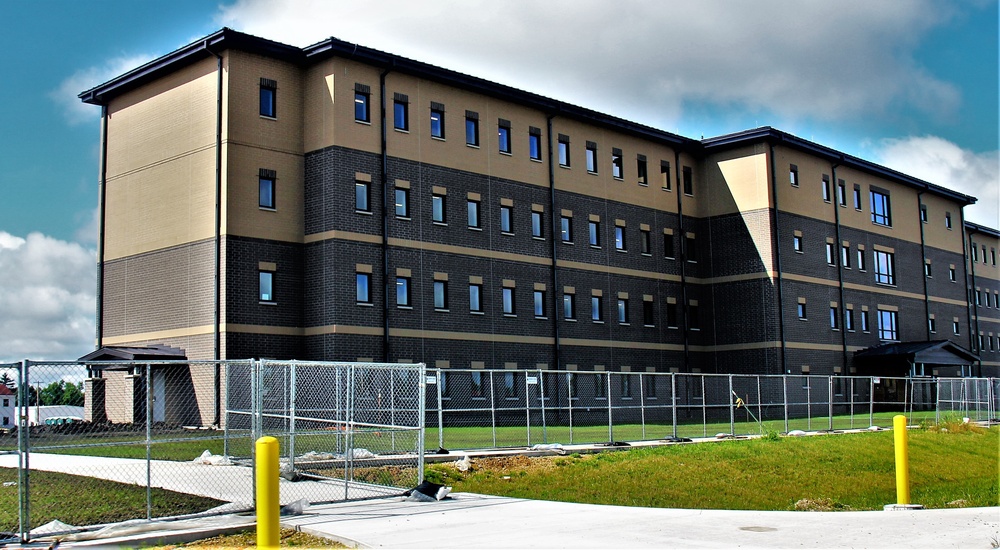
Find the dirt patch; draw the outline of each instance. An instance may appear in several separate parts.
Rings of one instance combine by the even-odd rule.
[[[828,498],[821,499],[801,499],[795,503],[794,509],[798,511],[844,511],[851,510],[851,507],[841,503],[836,502]]]

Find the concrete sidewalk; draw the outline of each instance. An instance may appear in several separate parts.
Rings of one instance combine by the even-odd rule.
[[[776,512],[642,508],[564,503],[457,493],[450,499],[434,503],[405,502],[398,498],[311,507],[301,516],[283,518],[282,525],[356,546],[375,548],[728,548],[988,548],[1000,540],[1000,508],[976,508],[897,511],[845,512]]]

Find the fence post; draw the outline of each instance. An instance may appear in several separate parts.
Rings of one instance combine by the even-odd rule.
[[[573,421],[573,398],[577,396],[574,395],[574,389],[579,382],[576,378],[577,374],[576,372],[566,372],[567,378],[566,382],[567,392],[567,402],[569,421],[569,443],[574,444]]]
[[[530,371],[525,371],[525,404],[526,426],[526,436],[527,446],[531,447],[531,434],[530,427],[531,429],[530,414],[530,395],[528,382],[528,378]],[[514,381],[516,385],[516,377]],[[503,374],[506,376],[506,372]]]
[[[676,373],[670,373],[671,387],[671,397],[672,419],[672,437],[676,438],[678,436],[677,425],[677,412],[676,389]]]
[[[761,375],[756,375],[757,395],[758,416],[757,420],[758,420],[760,430],[762,435],[764,435],[763,430],[764,424],[762,410],[762,405],[763,397],[761,391]]]
[[[496,414],[495,395],[494,386],[493,371],[487,371],[489,375],[490,398],[491,416],[492,435],[493,445],[494,449],[497,445],[497,437]]]
[[[614,443],[613,428],[613,419],[611,391],[611,372],[605,372],[604,376],[606,384],[606,397],[608,416],[608,426],[609,442]]]
[[[870,388],[869,397],[870,402],[869,413],[869,427],[874,425],[874,393],[875,377],[869,377],[870,384]]]
[[[438,437],[439,449],[444,449],[443,424],[443,404],[442,397],[443,395],[442,384],[448,382],[444,379],[445,375],[440,368],[435,370],[436,391],[437,401],[436,406],[437,410],[438,428]]]
[[[231,379],[230,366],[227,362],[220,365],[216,363],[216,368],[225,368],[225,374],[224,379],[226,382],[226,393],[222,396],[223,402],[223,410],[222,414],[223,430],[223,456],[228,457],[230,456],[229,447],[229,406],[228,402],[229,392],[229,386]]]
[[[296,418],[297,386],[296,382],[297,368],[296,361],[293,360],[289,367],[290,371],[289,376],[289,426],[289,450],[288,454],[290,471],[294,471],[295,463]]]
[[[543,443],[547,444],[547,427],[545,409],[545,404],[546,396],[544,383],[545,377],[543,372],[540,370],[538,371],[541,408],[541,414],[543,437]]]
[[[644,381],[644,377],[643,373],[639,373],[640,411],[641,427],[642,439],[645,440],[646,438],[645,407],[645,403],[644,401],[645,395],[645,391],[643,381]]]
[[[146,456],[146,494],[147,520],[151,519],[152,515],[151,506],[152,495],[151,490],[151,449],[152,427],[154,400],[152,389],[152,379],[153,377],[151,365],[147,363],[145,366],[145,379],[146,409],[145,414],[146,428],[145,432],[146,438],[145,444]]]
[[[30,448],[30,439],[28,421],[28,409],[30,402],[29,361],[25,360],[19,366],[18,402],[17,413],[19,460],[18,472],[19,478],[18,482],[19,494],[19,533],[22,542],[29,542],[30,532],[30,466],[29,462]]]
[[[829,404],[828,409],[829,422],[829,426],[828,430],[832,432],[834,428],[833,423],[833,411],[834,389],[834,380],[833,376],[829,376],[828,391],[828,400]]]
[[[425,460],[426,448],[425,431],[426,421],[426,363],[419,363],[418,406],[418,412],[417,421],[419,423],[417,451],[418,455],[418,475],[417,480],[422,482],[424,478]],[[441,384],[437,384],[439,388]]]
[[[782,379],[784,418],[784,430],[786,434],[789,432],[789,419],[788,400],[787,375],[782,374]]]

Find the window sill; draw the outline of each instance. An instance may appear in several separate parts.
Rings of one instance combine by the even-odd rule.
[[[499,154],[510,157],[513,154],[509,151],[505,151],[501,150],[500,149]]]
[[[518,316],[515,314],[509,313],[505,313],[504,312],[503,317],[510,318],[515,318]]]
[[[276,212],[276,208],[272,207],[259,206],[259,210],[263,211],[272,212]]]
[[[501,231],[500,234],[506,236],[514,236],[514,233],[510,232]]]
[[[574,318],[564,318],[563,321],[567,322],[571,322],[576,323],[578,320]]]
[[[545,241],[545,237],[533,236],[532,239],[540,241]]]
[[[478,315],[480,316],[485,315],[485,312],[481,311],[470,311],[469,313],[472,315]]]
[[[397,309],[406,310],[412,310],[413,308],[412,306],[398,305],[397,304]]]
[[[467,147],[475,149],[480,149],[480,146],[476,144],[472,144],[467,142],[466,145]]]
[[[684,195],[689,197],[693,197],[694,196],[693,193],[691,193],[685,192]]]
[[[560,168],[567,169],[571,169],[571,165],[567,164],[560,164],[558,165]]]
[[[470,230],[475,231],[479,231],[479,232],[483,231],[482,227],[478,227],[468,226],[467,228]]]
[[[643,327],[648,328],[655,328],[655,325],[649,324],[643,324]]]
[[[431,138],[433,140],[444,142],[446,142],[446,139],[442,136],[436,136],[432,135]]]
[[[638,182],[638,185],[644,187],[648,187],[648,183]]]
[[[399,216],[397,215],[394,219],[406,221],[411,221],[412,219],[411,217],[405,216]]]
[[[356,305],[360,307],[374,307],[374,303],[370,302],[356,302]]]
[[[275,121],[278,119],[275,117],[270,116],[261,114],[260,117],[260,119],[266,120]]]
[[[616,181],[624,181],[623,177],[617,176],[613,176],[613,179]]]
[[[601,320],[592,320],[592,323],[595,324],[605,324],[605,322]]]
[[[534,318],[537,320],[548,320],[549,318],[545,316],[535,316]]]
[[[592,244],[588,246],[593,249],[599,250],[602,248],[598,245],[594,245]]]
[[[401,133],[408,134],[410,133],[408,129],[394,127],[394,131]]]
[[[586,172],[590,175],[594,175],[595,176],[599,175],[599,173],[595,171],[589,170]]]
[[[441,222],[436,221],[432,222],[432,225],[444,227],[446,227],[448,226],[447,222]]]
[[[371,126],[371,122],[369,121],[362,120],[358,119],[354,119],[356,123],[368,126]]]
[[[632,326],[630,325],[632,324],[628,323],[619,322],[619,325],[622,326]]]
[[[667,192],[672,192],[672,188],[670,187],[661,187],[661,190]]]
[[[651,253],[646,252],[642,252],[641,255],[646,257],[650,257],[652,256]]]
[[[574,243],[575,242],[571,241],[562,240],[561,243],[565,245],[574,245]]]
[[[543,162],[541,158],[534,158],[533,157],[529,158],[530,161],[535,162],[541,163]]]
[[[627,249],[619,248],[615,248],[616,252],[622,253],[626,253],[628,252]]]
[[[676,257],[665,256],[664,259],[669,260],[676,260]]]
[[[279,304],[275,301],[258,301],[259,305],[272,306],[276,306]]]
[[[370,216],[374,215],[372,211],[364,210],[357,210],[356,208],[355,213],[357,214]]]
[[[436,308],[434,310],[435,312],[450,313],[450,309],[446,309]]]

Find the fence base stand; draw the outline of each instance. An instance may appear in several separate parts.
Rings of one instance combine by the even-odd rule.
[[[884,506],[884,511],[897,511],[916,510],[920,510],[924,508],[924,505],[914,504],[889,504]]]

